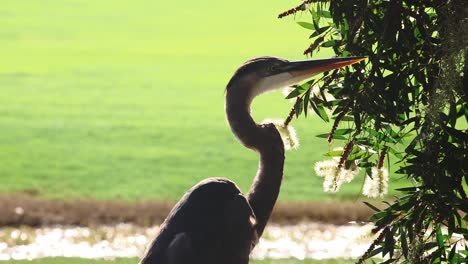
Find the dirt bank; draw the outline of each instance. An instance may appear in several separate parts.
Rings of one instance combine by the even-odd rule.
[[[143,202],[131,202],[115,201],[81,200],[65,201],[45,199],[26,194],[10,194],[8,195],[0,195],[0,226],[18,226],[22,225],[35,226],[53,225],[55,224],[89,226],[105,224],[126,223],[132,223],[144,226],[158,224],[162,222],[174,204],[170,202],[149,201]],[[282,223],[286,222],[291,223],[306,220],[338,224],[342,224],[352,221],[367,221],[372,211],[360,202],[293,202],[289,203],[277,203],[272,216],[272,222]]]

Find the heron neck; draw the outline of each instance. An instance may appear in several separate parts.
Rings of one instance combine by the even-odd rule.
[[[250,108],[251,100],[248,94],[242,94],[242,90],[238,92],[228,92],[226,96],[226,109],[227,119],[230,125],[232,131],[243,145],[256,151],[260,154],[259,166],[255,177],[247,196],[249,202],[256,216],[257,224],[257,232],[260,237],[262,234],[270,216],[278,196],[283,175],[284,159],[284,146],[277,130],[271,125],[257,125],[250,114]]]

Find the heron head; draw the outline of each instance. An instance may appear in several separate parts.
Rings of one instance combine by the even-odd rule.
[[[242,89],[248,96],[251,99],[260,94],[277,89],[296,84],[323,72],[335,69],[354,64],[364,59],[366,57],[358,57],[336,58],[316,60],[296,61],[289,61],[274,57],[258,57],[250,60],[243,64],[236,72],[227,85],[227,93],[232,89]]]

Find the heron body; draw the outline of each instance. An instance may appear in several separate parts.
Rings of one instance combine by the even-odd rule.
[[[252,247],[252,243],[256,240],[254,227],[255,223],[255,217],[251,207],[236,185],[231,181],[224,179],[208,179],[199,183],[186,193],[173,209],[161,227],[160,233],[153,243],[148,254],[148,258],[145,263],[220,263],[218,259],[223,259],[223,255],[231,257],[223,263],[248,263],[248,256]]]
[[[258,169],[249,192],[245,196],[234,183],[226,179],[213,178],[202,181],[190,189],[174,207],[162,225],[159,233],[150,246],[140,264],[248,264],[250,253],[263,233],[279,193],[283,175],[284,159],[284,145],[279,133],[273,124],[257,124],[250,115],[250,106],[254,98],[262,93],[295,84],[321,72],[349,65],[361,61],[362,57],[328,59],[293,62],[273,57],[260,57],[248,61],[237,70],[226,87],[226,117],[233,133],[244,146],[259,153],[260,158]]]

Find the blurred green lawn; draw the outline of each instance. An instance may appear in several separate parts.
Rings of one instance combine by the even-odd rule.
[[[106,261],[104,260],[92,260],[88,259],[68,258],[47,258],[43,259],[39,259],[31,261],[6,261],[4,262],[0,261],[0,263],[17,264],[111,264],[109,263],[118,264],[134,264],[138,263],[138,259],[119,259]],[[326,260],[298,260],[292,259],[288,260],[286,259],[284,260],[265,260],[251,261],[251,264],[294,264],[298,263],[305,264],[338,264],[353,263],[353,260],[336,259]]]
[[[261,55],[275,55],[290,59],[305,59],[301,52],[307,45],[307,32],[295,24],[292,18],[277,20],[277,13],[295,5],[298,1],[156,1],[144,0],[135,2],[110,0],[23,1],[3,0],[0,6],[0,103],[0,192],[28,191],[52,198],[83,198],[141,200],[153,199],[176,200],[192,185],[206,177],[226,177],[238,183],[243,190],[247,190],[257,167],[257,154],[243,148],[232,136],[224,117],[224,88],[231,75],[239,65],[249,58]],[[293,122],[300,136],[301,146],[299,150],[287,153],[286,169],[280,200],[325,200],[358,197],[363,180],[363,174],[335,195],[322,192],[322,180],[313,174],[313,165],[328,149],[342,145],[339,141],[333,147],[314,135],[328,132],[330,127],[314,117]],[[264,96],[254,103],[253,114],[258,122],[267,117],[286,117],[291,106],[279,92]],[[296,15],[296,20],[307,19],[308,13]]]

